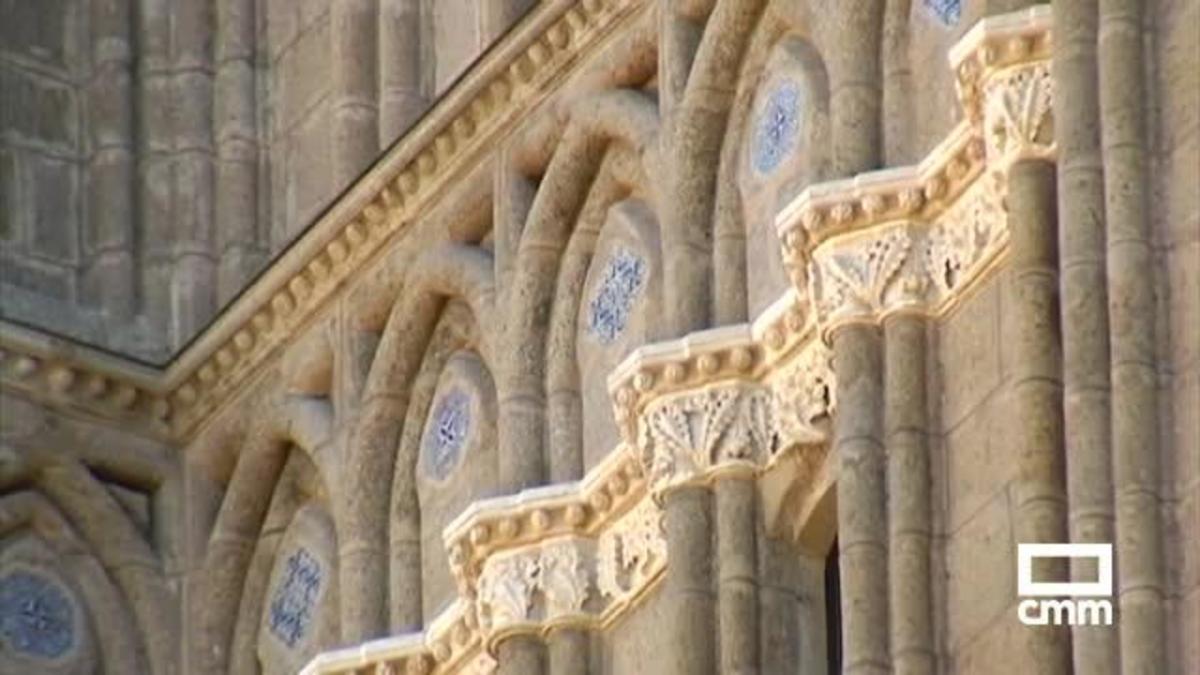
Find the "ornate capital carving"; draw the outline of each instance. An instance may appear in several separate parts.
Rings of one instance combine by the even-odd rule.
[[[752,467],[765,461],[774,448],[776,441],[773,406],[769,391],[758,384],[735,383],[674,395],[649,404],[639,420],[639,441],[640,457],[654,492],[659,493],[686,484],[705,480],[709,471],[728,465]]]
[[[552,541],[535,548],[527,548],[493,556],[487,560],[479,579],[476,605],[480,626],[490,647],[507,635],[519,632],[536,632],[556,623],[589,620],[588,601],[594,595],[592,542],[586,539],[567,538]]]
[[[1053,114],[1053,83],[1048,62],[1041,61],[1008,68],[993,75],[984,86],[985,105],[983,119],[983,127],[988,163],[995,171],[1003,170],[1014,161],[1030,158],[1051,159],[1055,153]]]

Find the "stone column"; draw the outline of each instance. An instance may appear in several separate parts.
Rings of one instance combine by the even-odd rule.
[[[909,18],[912,0],[886,0],[881,42],[882,60],[882,77],[881,98],[884,165],[895,166],[909,163],[912,151],[912,129],[914,110],[912,92],[914,87],[909,50]]]
[[[887,456],[887,511],[889,519],[889,572],[891,647],[894,671],[897,675],[934,672],[935,663],[931,590],[930,545],[932,536],[931,485],[927,435],[928,431],[925,374],[926,358],[926,321],[918,315],[903,314],[890,317],[885,322],[884,422]]]
[[[590,647],[590,636],[586,631],[576,628],[565,627],[555,629],[548,635],[549,675],[587,675],[588,669],[588,659]]]
[[[881,0],[863,0],[859,2],[838,3],[835,28],[839,48],[830,53],[830,111],[832,154],[833,177],[844,177],[879,167],[882,149],[880,112],[882,100],[880,51],[885,1]]]
[[[1099,73],[1106,202],[1108,291],[1111,326],[1112,434],[1116,509],[1116,550],[1119,574],[1120,657],[1122,673],[1166,672],[1164,600],[1164,566],[1162,525],[1159,519],[1161,481],[1156,358],[1156,299],[1154,286],[1152,236],[1147,215],[1144,72],[1142,54],[1142,2],[1138,0],[1100,0]]]
[[[332,103],[333,125],[333,173],[335,185],[339,188],[349,185],[375,158],[379,147],[378,112],[376,96],[377,78],[377,42],[376,23],[379,17],[376,0],[340,0],[332,4],[331,21],[334,92]]]
[[[171,338],[173,347],[182,346],[206,324],[216,311],[216,267],[214,257],[214,182],[212,45],[213,31],[213,14],[211,0],[179,0],[173,4],[176,11],[172,33],[174,40],[174,69],[171,107],[176,112],[173,126],[174,136],[173,187],[176,206],[172,215],[173,240],[171,288]]]
[[[853,323],[836,328],[833,335],[834,369],[837,380],[838,410],[834,419],[834,449],[838,457],[838,517],[839,563],[842,592],[843,673],[887,675],[890,671],[888,644],[888,540],[885,487],[885,459],[882,441],[882,375],[880,334],[876,325]]]
[[[499,642],[497,649],[498,675],[540,675],[545,672],[545,645],[534,635],[515,635],[506,638]]]
[[[92,144],[88,167],[88,200],[89,234],[85,244],[89,257],[83,289],[89,295],[88,304],[102,306],[114,320],[128,320],[137,310],[134,225],[135,221],[134,198],[133,95],[131,65],[133,50],[130,34],[134,17],[129,0],[110,0],[105,2],[91,2],[92,59],[94,74],[87,90],[87,105]]]
[[[1013,323],[1007,361],[1013,365],[1010,383],[1012,441],[1019,469],[1013,492],[1015,540],[1020,543],[1067,542],[1067,520],[1060,347],[1055,209],[1055,166],[1040,160],[1020,160],[1013,165],[1009,172],[1010,274],[1008,294],[1012,303]],[[1039,674],[1072,672],[1070,634],[1067,627],[1045,626],[1021,633],[1030,664],[1036,664]],[[1034,579],[1063,579],[1067,577],[1063,560],[1035,560]]]
[[[757,568],[756,482],[753,470],[742,470],[718,476],[714,486],[717,538],[717,551],[720,672],[733,674],[756,673],[760,668],[759,650]]]
[[[255,59],[256,37],[256,13],[254,0],[221,0],[216,4],[217,26],[215,47],[216,75],[213,105],[216,152],[216,248],[218,256],[217,285],[217,304],[223,304],[233,297],[258,270],[267,257],[257,230],[259,153],[257,121]]]
[[[1108,310],[1105,288],[1104,191],[1097,89],[1096,43],[1098,10],[1093,0],[1054,3],[1055,35],[1051,67],[1054,78],[1055,135],[1058,146],[1058,190],[1064,403],[1063,407],[1071,542],[1108,543],[1113,539]],[[1080,672],[1109,673],[1116,667],[1114,628],[1081,626],[1073,628],[1075,666]],[[1095,566],[1091,560],[1071,561],[1072,579],[1083,580],[1094,578]]]
[[[421,55],[420,0],[379,0],[379,148],[386,148],[417,120],[427,106],[421,91]]]
[[[706,487],[688,485],[673,489],[664,495],[664,523],[668,555],[664,592],[666,608],[663,648],[669,650],[668,673],[679,675],[709,675],[715,672],[715,655],[713,637],[716,633],[712,587],[711,514],[711,495]]]

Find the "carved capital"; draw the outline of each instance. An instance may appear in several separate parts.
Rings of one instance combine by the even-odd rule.
[[[1053,83],[1048,62],[1042,61],[1012,67],[991,75],[984,87],[985,105],[983,119],[983,128],[988,164],[995,170],[1003,170],[1014,161],[1031,158],[1050,159],[1054,154]]]
[[[478,581],[477,608],[480,625],[490,649],[499,640],[514,633],[539,631],[551,624],[575,621],[589,621],[588,601],[593,595],[593,565],[592,541],[585,539],[567,538],[551,541],[537,547],[522,549],[488,558]]]
[[[736,383],[673,395],[649,404],[639,420],[638,444],[641,458],[653,491],[659,494],[675,487],[706,480],[711,470],[738,466],[753,467],[763,463],[775,447],[776,437],[772,400],[768,390],[757,384]]]

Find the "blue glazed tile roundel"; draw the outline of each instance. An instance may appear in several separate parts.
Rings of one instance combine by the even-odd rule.
[[[607,262],[603,275],[589,304],[589,316],[588,329],[597,340],[604,344],[611,344],[624,330],[634,303],[645,282],[646,267],[643,259],[631,251],[617,250]]]
[[[426,430],[423,442],[427,469],[438,480],[446,478],[457,463],[460,455],[468,440],[471,429],[471,415],[470,398],[464,391],[454,388],[442,395],[436,402]]]
[[[67,653],[74,646],[74,605],[59,584],[38,574],[22,571],[13,571],[0,578],[0,637],[9,649],[27,656],[42,659],[56,659]]]
[[[759,173],[768,174],[774,171],[794,147],[799,132],[800,120],[801,92],[798,84],[789,80],[778,85],[770,94],[761,110],[755,127],[752,145],[752,158],[754,167]]]
[[[961,0],[924,0],[925,6],[936,15],[940,22],[947,26],[957,24],[961,16]]]

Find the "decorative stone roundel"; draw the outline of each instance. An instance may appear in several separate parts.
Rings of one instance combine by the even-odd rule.
[[[646,265],[642,258],[630,251],[622,249],[614,252],[608,261],[594,296],[589,304],[589,330],[601,343],[610,344],[624,331],[633,304],[645,283]]]
[[[427,425],[423,442],[427,471],[438,480],[445,479],[457,463],[470,435],[471,427],[471,404],[470,397],[460,389],[456,387],[446,392],[437,400]]]
[[[961,0],[923,0],[926,7],[936,15],[940,22],[947,26],[957,24],[961,15]]]
[[[312,622],[323,579],[323,569],[319,560],[304,548],[300,546],[287,559],[282,579],[278,585],[269,606],[269,626],[272,633],[290,649],[304,638]]]
[[[55,659],[64,655],[74,646],[75,608],[66,591],[56,582],[43,576],[25,571],[12,571],[0,578],[0,640],[11,650],[27,656],[42,659]]]
[[[752,156],[754,167],[759,173],[768,174],[774,171],[794,146],[799,132],[800,118],[801,94],[799,85],[793,81],[783,81],[771,92],[759,114],[752,142]]]

